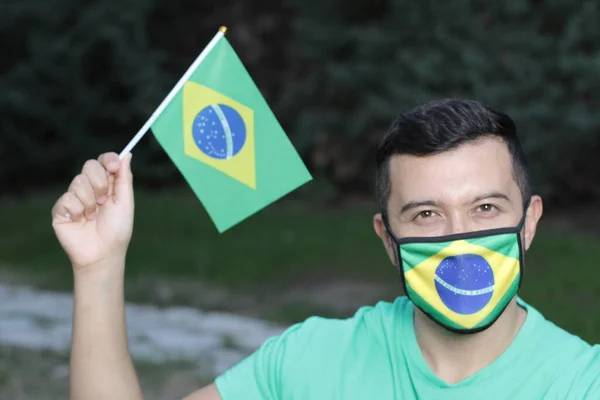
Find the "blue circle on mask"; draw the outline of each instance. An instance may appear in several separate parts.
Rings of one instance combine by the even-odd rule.
[[[463,255],[451,256],[446,258],[440,263],[435,272],[435,287],[443,303],[451,310],[457,313],[466,315],[476,313],[485,307],[492,297],[494,290],[494,276],[493,271],[488,262],[482,256],[474,254],[465,254]]]
[[[213,104],[202,109],[196,116],[193,122],[192,131],[193,138],[196,145],[203,153],[212,158],[219,159],[230,159],[239,153],[245,144],[247,135],[246,126],[242,117],[234,108],[223,104]]]

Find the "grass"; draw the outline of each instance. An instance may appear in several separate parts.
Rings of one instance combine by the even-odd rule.
[[[188,191],[181,193],[136,193],[136,216],[134,234],[129,253],[127,277],[149,274],[167,274],[172,277],[200,276],[217,283],[240,289],[258,284],[276,284],[313,275],[350,275],[363,276],[366,268],[374,279],[386,279],[391,275],[385,257],[370,228],[371,214],[367,207],[338,211],[332,210],[312,211],[300,204],[274,205],[221,235],[216,230],[197,199]],[[4,261],[40,273],[50,273],[62,280],[70,281],[70,271],[67,260],[55,238],[50,223],[49,212],[56,195],[43,194],[4,202],[0,210],[0,219],[7,228],[0,239],[0,254]]]
[[[370,224],[374,207],[367,204],[339,207],[334,209],[312,208],[306,204],[280,201],[221,235],[217,232],[201,205],[188,189],[178,192],[136,192],[136,216],[134,234],[128,258],[127,275],[128,283],[154,277],[151,283],[127,293],[155,293],[161,281],[181,281],[193,288],[195,282],[203,282],[203,290],[190,291],[199,295],[215,286],[226,288],[234,297],[246,293],[277,303],[278,296],[289,288],[305,287],[309,297],[312,285],[318,282],[341,279],[384,283],[399,294],[399,280]],[[600,342],[600,321],[597,317],[600,307],[600,278],[596,253],[600,246],[600,237],[545,229],[542,223],[528,256],[521,297],[559,325],[591,342]],[[45,193],[17,199],[5,199],[0,210],[4,230],[0,235],[0,264],[8,265],[12,273],[34,279],[40,285],[57,289],[70,290],[72,283],[71,271],[66,258],[54,237],[49,218],[50,209],[58,193]],[[296,321],[317,311],[321,316],[329,311],[300,302],[269,310],[267,315],[280,320],[282,314],[291,314]],[[237,307],[235,302],[224,296],[229,306]]]

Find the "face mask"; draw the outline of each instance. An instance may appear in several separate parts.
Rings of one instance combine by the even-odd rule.
[[[487,329],[498,319],[520,288],[524,255],[520,233],[525,221],[525,213],[517,227],[497,229],[438,237],[398,238],[393,234],[384,214],[384,223],[398,250],[399,267],[406,293],[410,300],[431,319],[448,330],[459,333],[476,333]]]

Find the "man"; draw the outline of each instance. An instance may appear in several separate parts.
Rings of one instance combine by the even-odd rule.
[[[542,198],[531,194],[530,179],[514,123],[508,116],[474,101],[446,100],[426,104],[403,114],[393,123],[377,153],[377,184],[381,213],[374,216],[374,228],[390,258],[399,271],[408,296],[362,308],[350,319],[338,320],[313,317],[268,340],[261,349],[216,379],[215,383],[188,396],[185,400],[410,399],[600,399],[600,346],[592,346],[545,320],[539,312],[516,296],[523,276],[524,254],[531,246],[542,211]],[[120,163],[116,154],[110,153],[88,162],[53,208],[53,227],[74,268],[75,298],[71,364],[71,394],[73,399],[142,399],[142,395],[128,351],[125,330],[123,283],[126,253],[132,231],[134,207],[130,155]]]

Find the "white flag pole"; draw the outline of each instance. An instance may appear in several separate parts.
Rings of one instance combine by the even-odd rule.
[[[213,38],[187,70],[170,92],[153,113],[142,127],[126,146],[119,155],[120,160],[129,153],[151,127],[156,120],[185,84],[193,73],[222,37],[223,37],[227,30],[226,26],[222,26]]]

